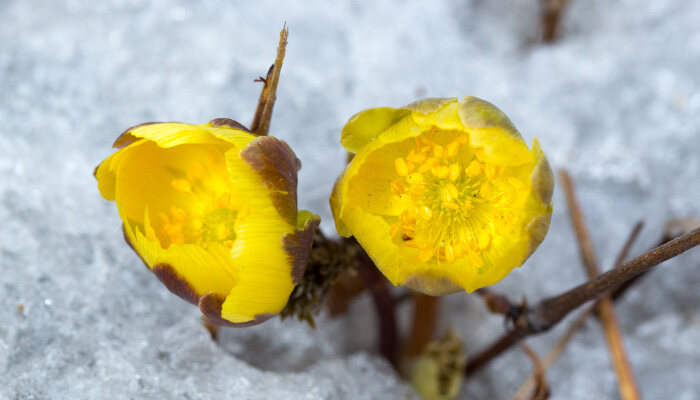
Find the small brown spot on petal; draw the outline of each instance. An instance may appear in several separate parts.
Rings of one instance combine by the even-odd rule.
[[[255,316],[254,320],[242,323],[234,323],[226,320],[221,317],[221,309],[226,297],[220,294],[212,292],[208,292],[199,299],[199,306],[200,310],[203,314],[202,318],[205,322],[216,325],[234,327],[247,327],[260,324],[272,318],[275,314],[266,313]]]
[[[131,127],[127,129],[117,138],[113,144],[113,148],[121,149],[140,139],[137,137],[131,134],[131,131],[137,128],[144,126],[161,123],[159,122],[145,122],[147,123],[142,123]]]
[[[199,303],[199,295],[194,290],[190,284],[186,281],[175,271],[173,267],[168,264],[158,264],[153,267],[152,271],[165,286],[171,292],[184,300],[196,305]]]
[[[290,147],[285,142],[270,136],[257,137],[240,152],[241,157],[256,171],[261,178],[262,182],[271,192],[271,199],[280,216],[291,225],[296,225],[297,211],[297,172],[302,165]]]
[[[242,130],[249,133],[252,133],[247,127],[235,120],[227,118],[217,118],[209,122],[210,126],[216,128],[220,127],[224,127],[234,129]]]
[[[314,234],[320,223],[320,218],[313,216],[306,220],[305,226],[301,229],[296,229],[294,233],[287,234],[282,238],[284,248],[288,255],[288,259],[292,265],[292,275],[293,283],[297,284],[303,277],[313,241]]]

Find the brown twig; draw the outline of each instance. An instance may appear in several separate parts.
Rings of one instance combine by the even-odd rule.
[[[550,43],[554,42],[559,37],[560,31],[560,25],[564,12],[570,1],[571,0],[541,0],[541,19],[542,29],[541,38],[543,42]]]
[[[410,334],[403,352],[403,358],[408,359],[414,358],[422,353],[426,346],[433,338],[439,314],[440,297],[427,295],[414,291],[413,296],[414,302],[413,319]]]
[[[273,109],[276,98],[276,92],[279,80],[281,70],[286,50],[287,41],[289,34],[289,30],[285,24],[280,34],[280,38],[275,62],[269,69],[265,79],[259,78],[257,81],[263,81],[263,87],[251,126],[251,131],[260,136],[266,136],[268,133]]]
[[[547,369],[559,358],[576,333],[583,327],[590,316],[594,314],[597,304],[594,304],[579,314],[575,320],[570,325],[565,333],[557,342],[547,354],[543,362],[543,368]],[[636,224],[620,252],[615,260],[614,267],[618,267],[627,259],[630,249],[638,237],[644,224],[641,221]],[[538,383],[537,376],[533,373],[521,386],[516,393],[514,398],[525,398],[528,394],[532,393]],[[622,294],[620,292],[617,297]]]
[[[390,292],[387,281],[364,251],[361,251],[358,257],[359,264],[357,270],[359,275],[363,282],[365,287],[370,293],[375,306],[379,327],[379,352],[396,368],[398,368],[398,333],[394,305],[394,301]]]
[[[622,286],[625,282],[682,253],[700,244],[700,227],[689,233],[657,247],[639,256],[617,268],[602,274],[591,280],[559,295],[544,299],[534,307],[526,309],[515,322],[514,328],[496,341],[490,346],[470,359],[469,363],[465,369],[466,375],[471,375],[516,343],[518,339],[531,335],[541,333],[549,329],[571,312],[583,304],[599,297],[603,294]]]
[[[618,390],[622,400],[637,400],[641,398],[632,367],[626,352],[621,331],[612,301],[609,294],[604,294],[598,302],[597,312],[607,341],[614,368],[618,377]],[[591,238],[586,225],[584,216],[576,195],[573,180],[566,170],[560,170],[559,175],[565,194],[570,216],[577,240],[583,264],[590,280],[601,273]]]
[[[511,400],[520,400],[524,399],[535,400],[546,400],[549,396],[550,393],[546,377],[546,366],[536,352],[523,342],[517,342],[521,348],[533,363],[533,372],[535,388],[534,392],[528,397],[525,395],[521,395],[517,393],[513,396]]]
[[[608,271],[589,281],[574,288],[560,295],[551,297],[543,300],[534,308],[527,313],[529,329],[539,331],[548,329],[581,305],[596,298],[609,291],[613,290],[628,280],[651,269],[661,263],[679,255],[700,244],[700,227],[682,236],[645,253],[624,264],[618,268]]]
[[[518,307],[512,303],[508,297],[500,293],[495,292],[489,288],[482,288],[475,291],[474,294],[480,296],[491,313],[498,314],[510,315],[517,311]]]

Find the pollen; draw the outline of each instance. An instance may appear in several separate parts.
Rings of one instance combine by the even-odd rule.
[[[519,218],[512,205],[518,197],[518,191],[525,186],[517,177],[508,176],[506,168],[489,161],[483,148],[470,148],[468,134],[433,130],[426,135],[408,142],[412,144],[404,156],[393,159],[396,178],[391,181],[391,191],[409,201],[402,201],[404,209],[390,226],[389,235],[398,243],[410,249],[417,262],[453,263],[462,259],[477,269],[485,263],[483,253],[490,248],[493,237],[504,231]]]

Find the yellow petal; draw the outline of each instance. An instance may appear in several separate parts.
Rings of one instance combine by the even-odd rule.
[[[341,145],[347,150],[353,153],[358,152],[361,147],[378,137],[383,132],[391,126],[406,116],[410,114],[409,110],[382,107],[370,109],[361,112],[355,115],[347,122],[342,131],[341,136]]]

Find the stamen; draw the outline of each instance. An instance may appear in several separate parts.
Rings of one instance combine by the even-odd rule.
[[[396,171],[399,176],[405,176],[409,174],[409,170],[405,160],[402,158],[397,158],[395,161],[395,165]]]
[[[478,160],[473,160],[468,166],[465,170],[466,175],[471,178],[475,177],[481,173],[481,164]]]
[[[441,178],[445,178],[449,175],[450,171],[449,172],[449,167],[445,166],[436,166],[431,169],[431,171],[436,177]]]
[[[436,158],[442,158],[444,154],[444,150],[443,146],[436,144],[433,147],[433,153]]]
[[[397,221],[390,225],[389,234],[394,239],[399,233],[404,245],[418,250],[416,257],[417,262],[440,261],[451,262],[464,258],[473,268],[480,268],[484,263],[483,253],[490,248],[494,235],[507,234],[519,216],[509,209],[516,200],[517,190],[526,186],[522,181],[512,176],[504,176],[507,169],[485,159],[485,148],[476,148],[472,159],[459,159],[461,146],[469,146],[468,135],[461,134],[450,141],[437,143],[433,141],[435,130],[429,137],[414,138],[415,147],[409,149],[405,156],[396,158],[393,163],[398,177],[390,182],[390,189],[395,195],[400,196],[407,202]]]
[[[460,169],[461,169],[459,164],[456,163],[449,166],[449,179],[452,181],[456,181],[459,177],[460,173]]]
[[[458,152],[462,144],[462,142],[458,139],[456,139],[446,146],[446,155],[449,159],[450,158],[454,157]]]

